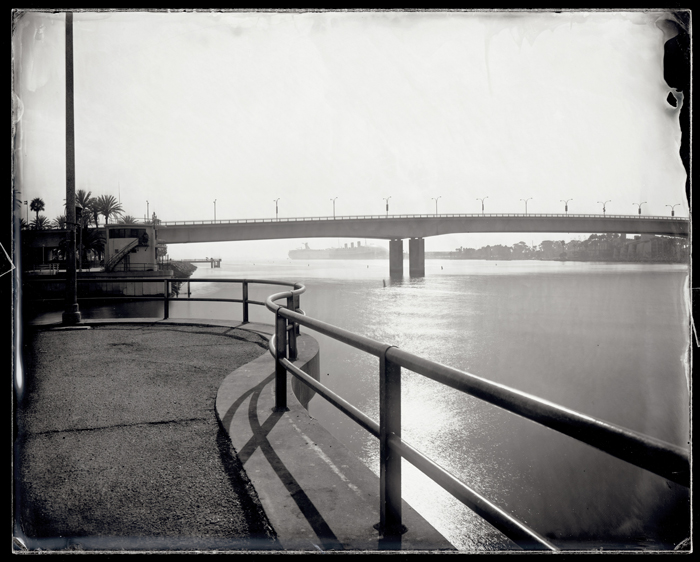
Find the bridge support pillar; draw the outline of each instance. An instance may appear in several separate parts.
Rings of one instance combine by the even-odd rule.
[[[403,239],[391,239],[389,247],[390,275],[391,278],[403,278]]]
[[[425,261],[424,238],[411,238],[409,241],[409,273],[411,277],[425,277]]]

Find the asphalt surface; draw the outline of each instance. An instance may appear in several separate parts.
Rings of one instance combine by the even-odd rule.
[[[234,328],[146,324],[97,325],[85,330],[30,329],[23,335],[25,385],[15,401],[15,538],[15,548],[33,550],[131,550],[150,551],[275,550],[281,548],[257,496],[215,415],[216,390],[230,372],[267,352],[265,340],[259,335]]]

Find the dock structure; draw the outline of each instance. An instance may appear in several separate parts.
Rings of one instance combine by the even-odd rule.
[[[220,268],[221,258],[199,258],[195,259],[183,259],[179,261],[191,263],[210,263],[210,268]]]

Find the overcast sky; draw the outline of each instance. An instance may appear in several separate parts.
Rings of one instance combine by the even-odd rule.
[[[689,216],[684,188],[685,172],[678,153],[680,144],[679,110],[665,102],[670,90],[663,77],[664,12],[430,12],[218,13],[78,12],[74,17],[76,188],[118,197],[127,213],[143,219],[148,209],[164,221],[213,219],[225,219],[274,217],[277,197],[280,217],[332,215],[335,197],[337,215],[383,214],[388,196],[391,213],[434,213],[437,197],[439,213],[479,213],[484,196],[486,212],[523,213],[526,198],[529,213],[563,213],[566,198],[571,213],[601,213],[604,200],[609,214],[633,214],[644,200],[643,215],[668,215],[673,203],[677,215]],[[13,42],[16,104],[19,108],[16,183],[23,201],[42,197],[49,220],[65,212],[65,13],[28,12],[18,21]],[[172,257],[268,251],[277,258],[300,241],[170,247]],[[530,234],[501,236],[452,235],[425,240],[427,251],[533,238]],[[326,241],[306,240],[314,247],[327,247]]]

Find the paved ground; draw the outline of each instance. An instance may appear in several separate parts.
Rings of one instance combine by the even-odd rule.
[[[15,468],[16,481],[15,506],[22,526],[14,531],[30,549],[169,550],[276,550],[280,545],[236,456],[231,454],[229,436],[220,428],[215,415],[215,399],[220,382],[235,369],[266,352],[265,340],[256,334],[233,328],[127,324],[95,326],[78,334],[73,330],[41,330],[24,335],[26,388],[17,402]]]

